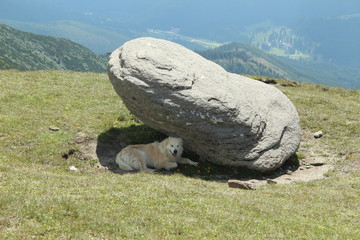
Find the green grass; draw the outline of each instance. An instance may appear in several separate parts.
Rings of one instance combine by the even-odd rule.
[[[76,148],[75,139],[78,132],[86,133],[88,138],[111,142],[118,134],[123,134],[125,143],[149,142],[163,136],[144,126],[128,112],[114,91],[105,74],[83,73],[52,71],[32,72],[0,71],[0,239],[247,239],[360,239],[360,176],[357,169],[340,170],[359,160],[358,140],[360,136],[359,115],[360,91],[348,91],[316,85],[297,84],[277,78],[278,86],[295,104],[299,112],[304,135],[302,144],[297,154],[300,159],[313,155],[326,153],[336,156],[335,169],[327,178],[313,182],[289,185],[266,185],[254,191],[248,191],[229,188],[223,178],[218,181],[208,176],[227,174],[231,170],[204,164],[198,168],[183,167],[171,174],[157,174],[137,173],[120,175],[107,170],[95,168],[95,160],[82,160],[75,155],[67,159],[62,158],[63,153]],[[325,136],[315,142],[309,133],[322,129]],[[78,172],[67,170],[72,164],[78,168]],[[53,125],[61,129],[56,132],[48,129]],[[235,169],[243,174],[248,171]]]

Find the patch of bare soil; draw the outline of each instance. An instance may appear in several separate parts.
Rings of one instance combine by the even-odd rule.
[[[98,162],[94,167],[111,171],[115,173],[126,173],[120,169],[119,169],[115,161],[117,153],[126,146],[126,144],[123,139],[123,135],[121,132],[117,132],[114,130],[115,132],[110,131],[99,135],[97,139],[92,139],[87,137],[85,133],[79,132],[76,136],[75,142],[77,151],[75,153],[78,158],[82,160],[97,160]]]
[[[334,157],[325,151],[321,143],[321,139],[315,139],[311,133],[304,133],[302,145],[299,150],[304,157],[297,159],[297,164],[284,164],[284,166],[269,174],[255,174],[251,178],[251,174],[243,177],[239,176],[234,179],[244,182],[246,186],[250,184],[253,190],[258,186],[266,184],[287,184],[301,182],[308,182],[323,178],[328,171],[333,168]],[[95,167],[109,170],[115,173],[128,173],[125,171],[120,170],[115,162],[116,156],[119,151],[127,145],[124,139],[124,134],[119,130],[114,129],[100,135],[95,139],[91,139],[87,137],[85,133],[78,133],[75,142],[77,151],[74,153],[79,158],[85,160],[97,160],[98,162]],[[216,180],[221,181],[234,180],[230,174],[213,172],[208,174],[214,174],[219,176],[204,177],[202,174],[189,174],[186,167],[181,167],[176,171],[187,176],[199,178],[203,178],[207,180]],[[171,174],[174,172],[165,171],[161,171],[162,174]],[[201,170],[201,165],[209,166],[202,162],[197,171]],[[202,167],[205,169],[210,169],[210,167]],[[358,160],[358,169],[360,168]]]

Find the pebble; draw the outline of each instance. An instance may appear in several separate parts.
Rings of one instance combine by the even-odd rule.
[[[310,165],[315,166],[323,166],[325,164],[325,160],[319,159],[317,160],[315,160],[309,163]]]
[[[69,169],[71,171],[77,172],[78,170],[79,169],[74,166],[70,166]]]
[[[316,138],[317,139],[322,137],[324,133],[321,131],[316,132],[314,134],[314,138]]]
[[[246,182],[238,180],[230,180],[232,179],[228,180],[228,184],[230,188],[236,188],[248,190],[255,190],[255,188],[250,184]]]
[[[58,131],[61,129],[55,126],[50,126],[49,129],[53,131]]]
[[[271,179],[268,179],[266,180],[268,184],[277,184],[277,182]]]

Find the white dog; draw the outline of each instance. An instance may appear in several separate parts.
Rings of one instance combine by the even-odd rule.
[[[168,137],[160,143],[156,142],[148,144],[136,145],[130,145],[121,150],[116,157],[116,162],[122,170],[141,170],[149,172],[153,172],[155,170],[147,168],[149,167],[157,169],[161,169],[164,168],[168,170],[178,167],[178,163],[183,164],[197,165],[198,163],[194,162],[189,159],[181,157],[183,150],[183,142],[181,138]]]

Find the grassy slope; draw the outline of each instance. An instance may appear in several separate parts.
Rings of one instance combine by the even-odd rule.
[[[124,132],[132,124],[139,125],[125,108],[113,90],[105,74],[81,73],[52,71],[32,72],[0,71],[0,213],[0,238],[7,239],[108,239],[360,239],[360,211],[360,173],[349,169],[345,172],[336,169],[324,180],[293,185],[267,185],[255,191],[245,191],[228,188],[226,183],[187,177],[181,173],[166,175],[140,173],[121,175],[94,168],[95,161],[85,161],[72,157],[65,161],[60,155],[72,148],[77,132],[85,132],[89,138],[95,138],[114,127]],[[302,126],[305,133],[321,129],[326,133],[321,140],[322,149],[314,149],[338,156],[337,169],[342,169],[360,159],[357,140],[360,136],[359,115],[360,91],[348,91],[316,85],[301,84],[290,87],[278,86],[297,106],[302,119]],[[314,150],[305,135],[299,154],[310,155]],[[59,126],[61,130],[55,133],[47,128],[51,125]],[[69,165],[75,165],[80,172],[68,171]]]
[[[0,69],[38,70],[52,69],[63,70],[83,71],[104,72],[106,71],[106,59],[94,53],[88,49],[80,45],[69,40],[24,32],[15,29],[4,25],[0,24]]]

